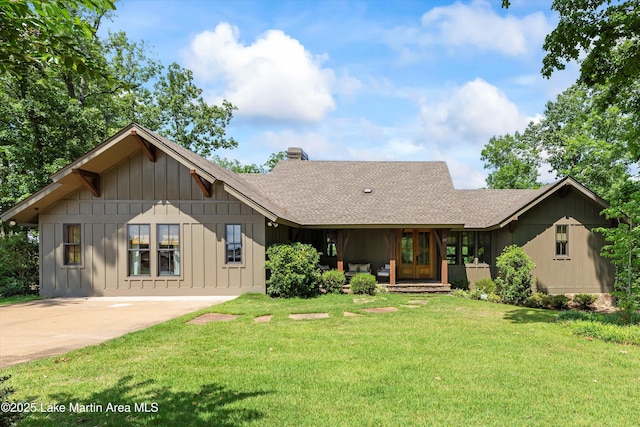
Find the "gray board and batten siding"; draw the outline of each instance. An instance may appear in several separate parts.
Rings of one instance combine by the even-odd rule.
[[[40,213],[41,253],[41,295],[46,296],[90,296],[235,295],[247,292],[264,292],[265,284],[264,217],[226,192],[220,182],[213,183],[211,198],[205,197],[186,167],[158,149],[156,162],[150,162],[140,150],[101,174],[102,193],[96,198],[85,188],[79,189]],[[151,241],[150,272],[144,276],[129,276],[127,224],[150,224]],[[157,224],[179,224],[181,272],[174,276],[160,275],[158,271],[157,240]],[[64,265],[64,224],[81,224],[81,260],[79,265]],[[230,264],[226,263],[225,228],[227,224],[239,224],[242,228],[242,262]]]

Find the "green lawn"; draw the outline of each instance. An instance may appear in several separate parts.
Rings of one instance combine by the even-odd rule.
[[[0,297],[0,306],[7,305],[24,302],[32,301],[41,299],[41,297],[37,295],[15,295],[17,296],[5,297]]]
[[[615,426],[636,425],[640,419],[640,348],[580,338],[562,324],[553,322],[556,312],[523,308],[445,296],[414,297],[401,295],[378,295],[373,302],[355,303],[352,295],[330,295],[308,300],[272,300],[265,296],[249,295],[205,311],[243,315],[234,321],[198,325],[184,324],[196,315],[190,315],[89,348],[0,371],[0,375],[12,374],[9,384],[18,390],[13,398],[38,405],[62,404],[67,413],[33,413],[25,421],[23,425],[79,426],[125,425],[196,426],[215,425],[298,426],[381,426],[420,425],[496,426],[543,425]],[[289,313],[328,312],[330,319],[295,321],[287,317]],[[69,404],[102,405],[102,412],[68,413]],[[362,307],[396,306],[399,312],[379,314],[359,312]],[[411,309],[399,306],[416,297],[429,300],[426,305]],[[107,412],[109,403],[130,405],[131,413]],[[274,314],[271,323],[254,323],[254,316]],[[146,403],[154,413],[135,412],[135,403]],[[361,317],[343,317],[343,311],[363,313]]]

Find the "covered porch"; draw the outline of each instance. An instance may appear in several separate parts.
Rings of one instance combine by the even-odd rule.
[[[283,225],[279,227],[266,227],[266,235],[267,246],[276,243],[296,242],[308,243],[314,246],[321,254],[320,264],[347,273],[358,265],[369,265],[370,273],[378,277],[379,282],[390,285],[391,289],[401,289],[400,285],[409,288],[419,289],[421,284],[424,289],[437,284],[446,286],[448,290],[449,277],[446,250],[446,238],[451,229],[431,226],[419,226],[376,228],[363,226],[348,228],[296,228]],[[385,266],[389,266],[387,274],[377,275],[382,270],[386,270]]]

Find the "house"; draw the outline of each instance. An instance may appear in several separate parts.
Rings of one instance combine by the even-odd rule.
[[[613,290],[613,268],[600,254],[604,239],[591,228],[610,225],[599,213],[608,204],[569,176],[537,190],[455,190],[445,162],[375,162],[309,161],[302,149],[292,149],[270,174],[234,174],[139,125],[133,123],[51,177],[52,183],[2,214],[1,220],[40,228],[40,280],[42,296],[232,295],[248,292],[265,292],[265,251],[270,244],[294,241],[311,243],[322,252],[321,263],[345,271],[352,264],[369,264],[373,272],[389,263],[391,285],[405,281],[450,282],[464,277],[471,281],[495,275],[495,259],[506,245],[520,244],[536,263],[537,288],[552,294],[581,292],[604,293]]]

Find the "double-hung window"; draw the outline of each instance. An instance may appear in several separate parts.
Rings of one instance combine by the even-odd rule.
[[[556,253],[555,251],[556,256],[568,256],[568,225],[556,225],[556,233],[555,237],[556,245]]]
[[[159,224],[157,228],[158,254],[158,275],[180,275],[180,228],[178,224]]]
[[[81,265],[81,228],[80,224],[64,224],[64,265]]]
[[[128,226],[128,270],[130,276],[149,275],[151,271],[150,268],[150,225],[146,224],[133,224]]]
[[[226,224],[226,264],[242,263],[242,228],[240,224]]]

